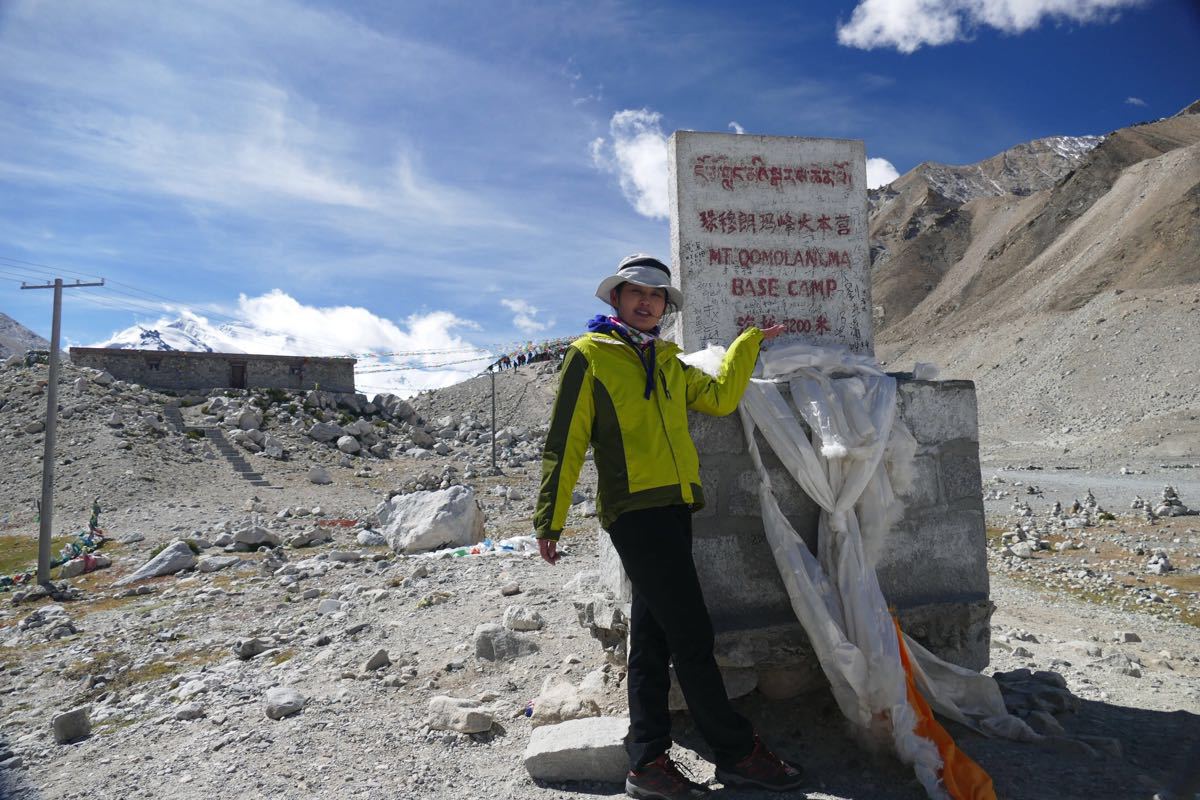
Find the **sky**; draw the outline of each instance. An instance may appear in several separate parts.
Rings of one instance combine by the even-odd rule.
[[[160,327],[180,318],[202,327],[241,321],[241,350],[326,355],[407,354],[364,360],[407,368],[360,375],[360,389],[415,391],[468,377],[512,343],[576,335],[600,306],[594,287],[629,252],[670,256],[665,141],[676,130],[863,139],[871,184],[883,184],[924,161],[969,164],[1031,139],[1055,135],[1090,135],[1173,114],[1199,97],[1200,5],[1188,0],[868,0],[840,2],[459,2],[413,3],[402,0],[138,2],[131,0],[0,0],[0,310],[48,337],[52,293],[19,289],[21,283],[105,279],[106,286],[64,291],[63,343],[96,345],[133,326]]]

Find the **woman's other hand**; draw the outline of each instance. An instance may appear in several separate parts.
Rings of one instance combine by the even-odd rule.
[[[764,341],[769,341],[777,337],[784,332],[784,325],[779,324],[764,329],[762,330]]]
[[[557,551],[557,541],[549,539],[538,539],[539,551],[542,558],[553,566],[560,557]]]

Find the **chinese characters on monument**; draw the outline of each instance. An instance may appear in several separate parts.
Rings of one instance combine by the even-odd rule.
[[[672,253],[679,284],[690,300],[678,319],[677,336],[685,350],[697,350],[709,341],[728,342],[745,327],[784,324],[787,335],[818,344],[844,344],[856,353],[872,351],[864,145],[861,141],[685,132],[676,132],[670,140],[670,170]]]

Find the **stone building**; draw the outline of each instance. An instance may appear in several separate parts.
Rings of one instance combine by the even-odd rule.
[[[354,358],[294,356],[230,353],[94,348],[72,347],[69,353],[74,365],[107,371],[116,378],[156,389],[183,392],[204,392],[217,388],[306,390],[317,388],[333,392],[354,393]]]

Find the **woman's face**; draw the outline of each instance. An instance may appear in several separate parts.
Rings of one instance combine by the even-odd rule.
[[[657,326],[666,309],[667,294],[665,289],[648,287],[632,283],[626,283],[618,289],[613,291],[613,305],[617,308],[619,318],[628,325],[642,332],[648,332]]]

